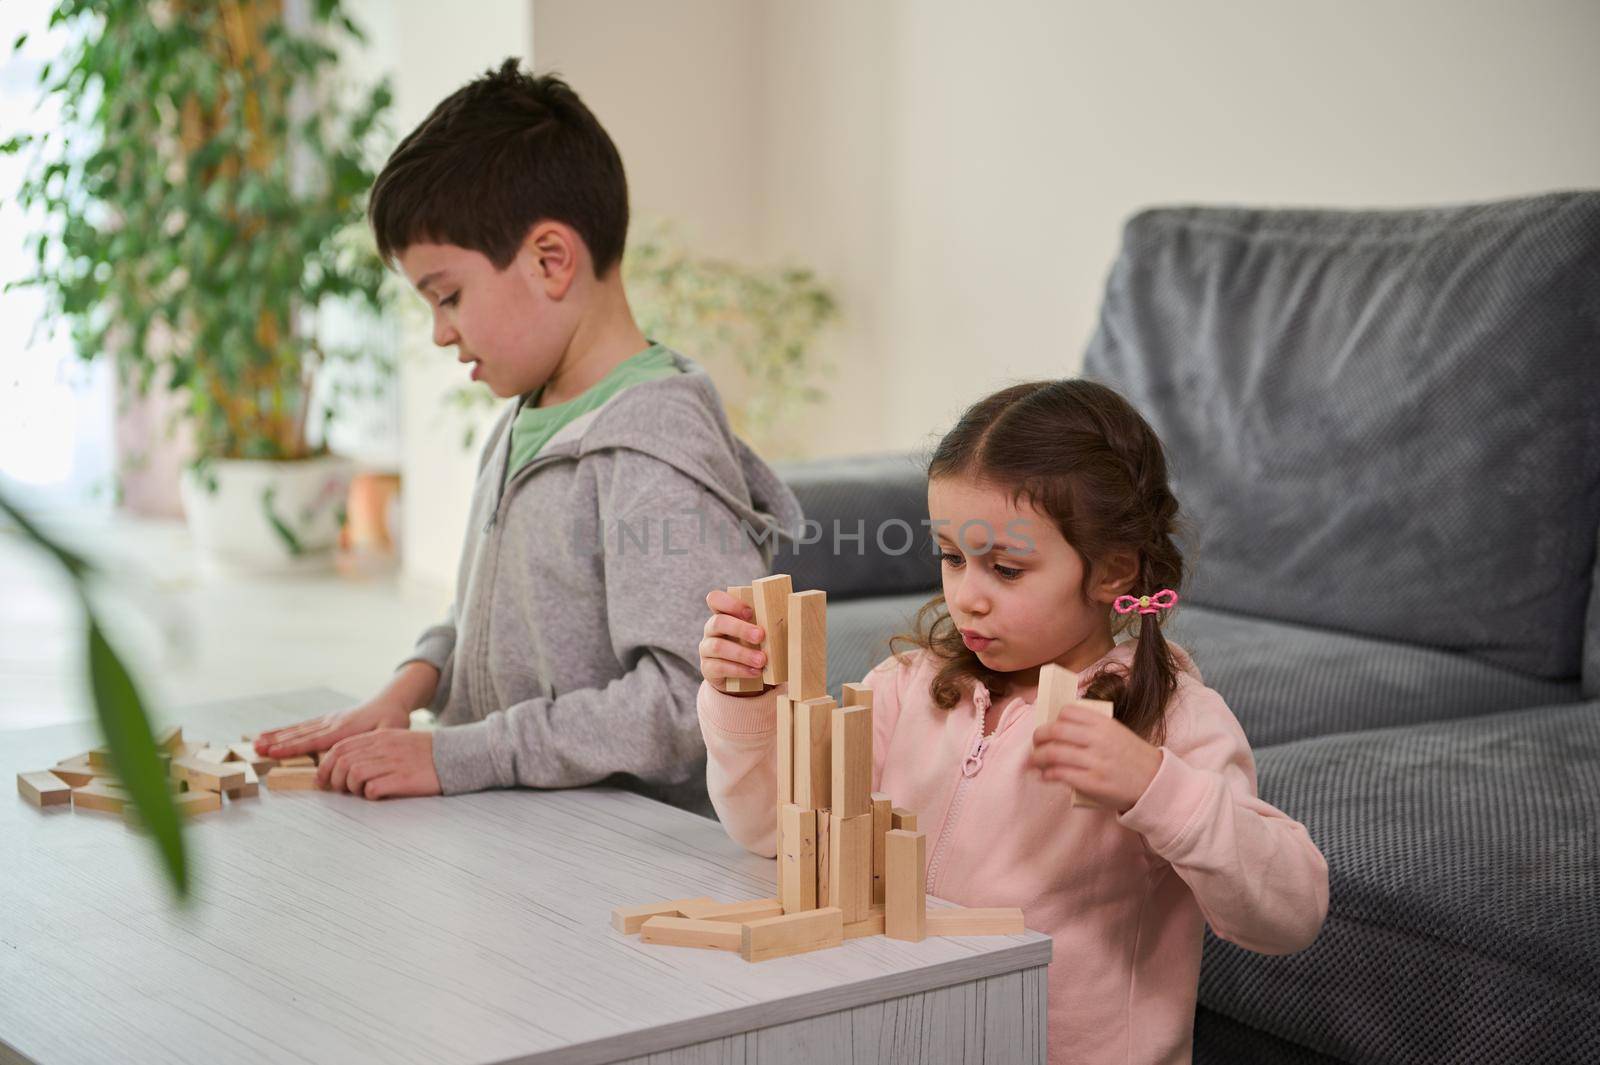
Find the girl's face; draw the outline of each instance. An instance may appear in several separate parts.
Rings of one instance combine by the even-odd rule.
[[[1109,604],[1130,588],[1137,571],[1137,556],[1131,551],[1115,552],[1085,585],[1085,559],[1063,537],[1055,522],[1024,500],[1014,503],[1008,490],[958,477],[929,480],[929,511],[941,558],[944,597],[952,618],[968,646],[989,669],[1010,673],[1027,671],[1033,675],[1017,678],[1022,684],[1033,684],[1040,665],[1053,662],[1079,672],[1113,648]]]

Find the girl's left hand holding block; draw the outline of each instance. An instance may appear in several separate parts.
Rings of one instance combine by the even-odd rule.
[[[1077,703],[1067,703],[1055,721],[1036,729],[1030,764],[1047,781],[1062,783],[1084,796],[1120,813],[1136,805],[1161,767],[1161,749],[1145,741],[1120,722]]]

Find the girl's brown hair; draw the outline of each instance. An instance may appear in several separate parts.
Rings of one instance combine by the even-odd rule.
[[[1014,385],[972,405],[938,445],[928,465],[928,479],[960,477],[1009,491],[1014,503],[1024,501],[1055,522],[1064,538],[1086,560],[1083,593],[1109,553],[1132,550],[1139,560],[1131,595],[1152,595],[1163,589],[1181,590],[1185,564],[1172,536],[1179,531],[1178,504],[1169,487],[1163,445],[1143,417],[1114,390],[1087,380],[1067,379]],[[1103,669],[1089,683],[1085,697],[1112,701],[1116,719],[1153,744],[1163,742],[1166,701],[1176,689],[1179,668],[1162,634],[1162,614],[1111,614],[1113,636],[1137,626],[1138,643],[1131,671]],[[964,644],[941,593],[919,610],[915,631],[894,640],[928,650],[943,662],[931,685],[936,706],[949,710],[980,680],[998,698],[1008,691],[1008,675],[990,670]]]

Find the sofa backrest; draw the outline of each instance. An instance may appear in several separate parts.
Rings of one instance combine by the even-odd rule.
[[[1180,502],[1196,533],[1185,547],[1193,568],[1192,601],[1245,613],[1449,649],[1541,677],[1570,678],[1600,672],[1600,622],[1591,616],[1600,512],[1600,193],[1580,192],[1461,207],[1390,211],[1159,209],[1128,221],[1084,373],[1119,389],[1146,415],[1165,443]]]
[[[1582,674],[1582,692],[1587,697],[1600,699],[1600,534],[1596,536],[1596,560],[1589,603]]]
[[[822,589],[834,600],[937,591],[941,577],[927,521],[926,457],[906,452],[773,464],[776,471],[796,494],[807,524],[796,547],[785,547],[772,562],[773,571],[790,573],[795,590]]]

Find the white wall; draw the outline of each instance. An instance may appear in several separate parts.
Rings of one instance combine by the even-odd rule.
[[[840,293],[845,321],[822,341],[834,397],[819,418],[814,454],[925,445],[965,404],[1009,380],[1076,372],[1125,216],[1145,205],[1175,202],[1380,206],[1435,204],[1600,184],[1600,137],[1593,136],[1592,102],[1600,98],[1600,5],[1587,0],[1414,0],[1341,4],[1149,1],[1126,5],[1054,0],[805,0],[534,0],[539,62],[565,71],[622,145],[638,209],[685,218],[713,250],[796,260],[818,268]]]
[[[402,334],[399,363],[402,499],[401,557],[404,576],[411,585],[437,592],[442,604],[453,589],[476,466],[477,449],[461,446],[466,429],[492,421],[495,407],[473,417],[445,407],[444,395],[469,381],[453,352],[434,347],[420,295],[407,291],[397,312]],[[530,57],[534,40],[530,0],[473,0],[472,5],[447,8],[421,0],[361,0],[352,9],[371,41],[353,75],[389,74],[396,94],[392,117],[396,142],[422,120],[443,97],[509,56]]]
[[[569,0],[497,0],[460,9],[452,21],[410,0],[393,5],[403,115],[419,119],[432,102],[523,40],[540,67],[564,72],[616,139],[628,169],[635,213],[679,218],[707,251],[756,259],[791,259],[816,268],[839,292],[844,320],[822,340],[832,398],[816,420],[813,454],[924,446],[968,403],[1009,380],[1077,371],[1124,217],[1145,205],[1176,202],[1376,206],[1448,203],[1600,184],[1600,138],[1594,135],[1593,102],[1600,98],[1600,5],[1589,0],[1366,0],[1338,5],[1256,0],[1114,4],[1069,0]],[[454,365],[439,355],[405,379],[407,573],[450,581],[471,478],[435,406]]]
[[[1122,219],[1141,206],[1178,201],[1353,206],[1435,204],[1600,184],[1600,143],[1593,110],[1600,97],[1600,5],[1588,0],[1412,0],[1324,4],[1255,0],[1199,3],[1161,0],[1119,5],[1083,2],[896,0],[892,39],[891,275],[879,326],[897,388],[887,426],[890,443],[908,446],[949,423],[962,405],[1010,379],[1075,372],[1093,325],[1106,268],[1115,253]]]

